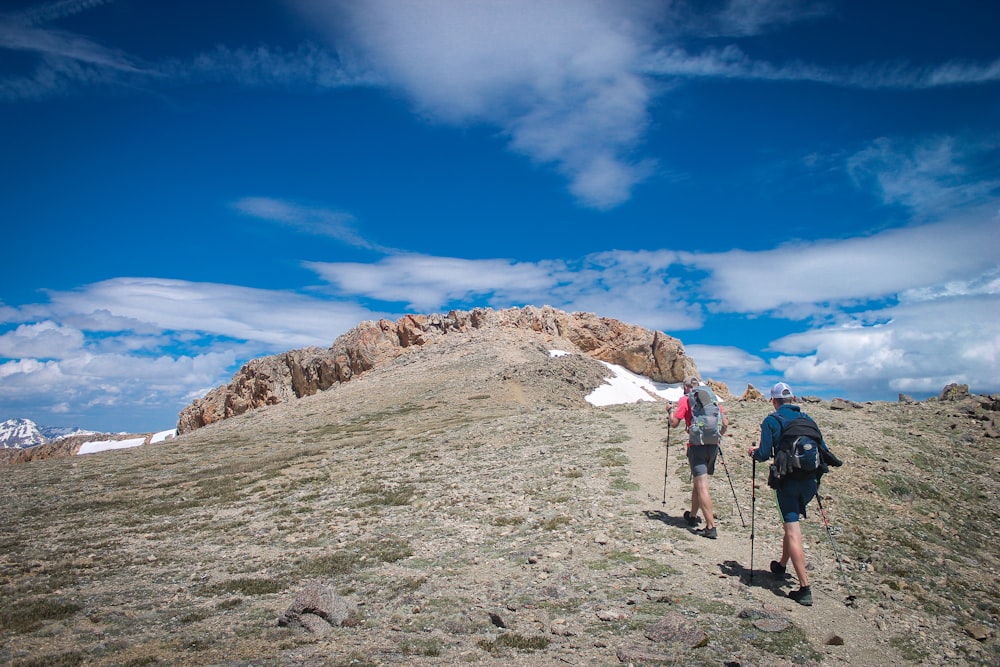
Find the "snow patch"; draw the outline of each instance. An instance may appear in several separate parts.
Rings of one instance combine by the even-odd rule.
[[[601,361],[614,372],[614,376],[587,396],[586,400],[593,405],[600,406],[627,404],[643,401],[654,401],[659,399],[676,403],[684,393],[682,383],[671,384],[655,382],[644,376],[637,375],[620,366]],[[571,353],[560,350],[549,350],[550,357],[560,357]]]
[[[144,445],[146,439],[143,437],[123,440],[107,441],[88,441],[83,443],[77,453],[79,455],[90,454],[103,451],[128,448]]]

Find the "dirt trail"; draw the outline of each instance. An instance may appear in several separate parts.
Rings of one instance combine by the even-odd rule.
[[[664,458],[666,450],[666,411],[662,420],[652,421],[637,413],[624,411],[617,414],[632,436],[622,446],[630,458],[630,473],[641,489],[635,493],[642,512],[662,516],[664,539],[672,541],[675,550],[689,557],[670,562],[681,572],[691,591],[721,590],[739,610],[758,610],[785,616],[824,654],[824,663],[880,667],[904,663],[861,609],[845,605],[847,594],[816,503],[810,505],[809,517],[802,523],[815,604],[806,608],[785,597],[785,592],[798,587],[793,575],[785,584],[777,583],[768,571],[770,561],[780,555],[781,531],[771,489],[766,486],[762,463],[758,464],[756,509],[750,499],[751,465],[745,451],[758,432],[755,424],[735,424],[724,439],[723,451],[733,485],[731,489],[723,463],[719,460],[710,486],[719,530],[719,539],[712,540],[693,535],[686,526],[682,512],[690,507],[691,486],[685,453],[683,428],[671,431],[665,504],[664,499]],[[755,523],[753,585],[747,586],[750,557],[751,523]],[[844,641],[842,645],[828,644],[835,635]],[[739,502],[739,511],[734,501],[733,487]],[[740,510],[747,527],[741,525]]]

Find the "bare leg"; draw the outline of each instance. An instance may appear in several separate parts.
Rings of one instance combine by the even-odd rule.
[[[715,527],[714,514],[712,502],[709,490],[709,474],[693,477],[692,504],[693,508],[696,507],[702,512],[706,522],[706,529],[710,529]],[[694,508],[691,513],[694,514]]]
[[[780,564],[785,566],[790,559],[801,587],[809,586],[805,565],[805,561],[800,522],[784,522],[784,532]]]

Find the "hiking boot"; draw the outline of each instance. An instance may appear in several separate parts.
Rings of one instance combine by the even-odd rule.
[[[791,591],[787,594],[788,597],[802,605],[807,606],[812,606],[813,601],[810,586],[802,587],[795,591]]]
[[[697,526],[700,522],[700,518],[691,515],[690,511],[685,510],[683,515],[684,519],[689,527],[693,527]]]
[[[697,535],[710,539],[717,539],[717,527],[706,528],[694,530],[692,532]]]
[[[782,566],[778,561],[770,561],[770,570],[773,576],[778,579],[786,579],[788,576],[786,570],[786,566]]]

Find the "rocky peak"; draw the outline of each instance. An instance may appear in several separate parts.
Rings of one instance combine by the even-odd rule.
[[[181,434],[262,406],[281,403],[322,391],[399,357],[411,350],[475,332],[482,333],[494,329],[522,331],[527,335],[541,335],[554,346],[617,365],[660,382],[681,382],[685,376],[699,374],[694,361],[686,356],[681,341],[665,334],[590,313],[570,313],[550,307],[528,307],[498,310],[482,308],[465,311],[454,310],[447,314],[407,315],[394,322],[386,319],[363,322],[336,339],[330,348],[310,347],[255,359],[244,365],[227,385],[218,387],[180,412],[177,428]]]

